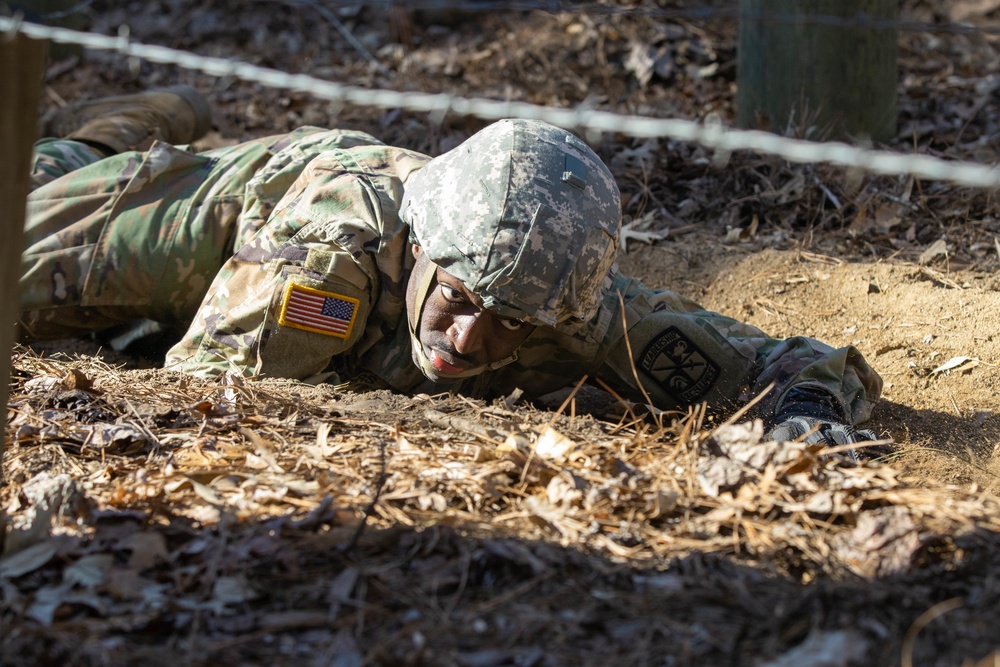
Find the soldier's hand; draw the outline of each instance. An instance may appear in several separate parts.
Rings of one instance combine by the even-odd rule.
[[[871,430],[858,429],[850,425],[807,416],[795,416],[787,418],[775,426],[764,439],[781,442],[790,441],[801,441],[807,444],[817,444],[835,447],[880,440]],[[856,461],[857,456],[853,449],[849,449],[840,453]]]
[[[849,424],[837,399],[826,388],[814,386],[797,386],[789,390],[777,411],[766,439],[779,442],[798,441],[813,445],[825,445],[832,448],[865,442],[880,440],[871,430],[860,430]],[[853,449],[842,449],[838,452],[854,460],[858,458]]]
[[[784,441],[790,441],[801,440],[808,444],[825,444],[832,447],[871,441],[875,441],[879,439],[872,431],[864,429],[857,429],[850,425],[826,421],[808,416],[795,416],[787,419],[774,427],[767,436],[767,440]]]

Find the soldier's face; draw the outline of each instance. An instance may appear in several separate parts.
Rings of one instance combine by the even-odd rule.
[[[535,327],[516,320],[502,317],[482,307],[482,300],[466,288],[462,282],[442,269],[437,267],[435,278],[431,285],[421,312],[419,323],[414,323],[418,338],[424,352],[436,371],[443,377],[454,376],[508,358],[523,342]],[[413,246],[413,252],[416,262],[407,287],[407,310],[410,315],[416,312],[419,278],[427,268],[430,261],[418,246]]]

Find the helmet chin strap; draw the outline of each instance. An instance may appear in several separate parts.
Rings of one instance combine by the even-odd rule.
[[[436,382],[444,382],[472,377],[489,370],[496,370],[518,359],[516,350],[508,357],[492,363],[468,369],[460,373],[443,375],[434,367],[433,363],[426,353],[417,333],[422,312],[436,275],[437,267],[432,261],[426,261],[424,270],[421,275],[411,275],[411,280],[418,280],[414,309],[411,317],[407,316],[407,325],[411,340],[412,359],[426,377]]]

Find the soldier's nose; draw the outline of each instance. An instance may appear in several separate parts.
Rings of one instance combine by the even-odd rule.
[[[481,354],[484,342],[483,337],[485,327],[481,317],[477,314],[473,314],[456,316],[448,330],[448,334],[454,348],[459,354],[474,359]]]

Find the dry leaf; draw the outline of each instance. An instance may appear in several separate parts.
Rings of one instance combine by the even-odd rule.
[[[155,441],[151,439],[145,430],[131,424],[96,424],[82,428],[82,440],[88,447],[97,448],[106,448],[111,447],[124,450],[135,451],[143,447],[155,445]]]
[[[624,67],[633,74],[639,83],[640,87],[645,87],[649,82],[653,75],[656,62],[654,50],[648,45],[641,43],[633,43],[624,63]]]
[[[0,558],[0,579],[18,577],[36,570],[46,564],[57,552],[55,545],[50,541],[36,543],[16,553]]]
[[[853,630],[837,630],[831,631],[813,630],[805,640],[776,659],[762,664],[761,667],[848,667],[864,660],[869,650],[868,642],[862,634]]]
[[[93,588],[101,585],[107,580],[108,574],[115,562],[114,556],[110,554],[87,554],[63,570],[63,581],[67,584],[73,586],[81,586],[85,588]]]
[[[995,11],[1000,8],[1000,0],[958,0],[947,5],[949,16],[951,21],[958,22],[968,21],[970,19],[982,17]]]
[[[903,574],[909,570],[922,544],[918,526],[910,509],[903,506],[890,506],[864,512],[858,515],[856,527],[849,532],[837,535],[832,542],[833,551],[849,568],[861,577],[877,577]]]
[[[546,427],[537,440],[535,444],[535,452],[540,458],[550,460],[556,462],[562,462],[566,460],[570,453],[577,449],[577,444],[551,427]]]
[[[937,257],[943,255],[947,255],[948,251],[946,242],[943,238],[937,240],[921,253],[918,260],[921,265],[927,264]]]
[[[728,230],[722,241],[723,245],[735,245],[742,242],[745,230],[741,227],[733,227]]]
[[[650,519],[654,519],[671,513],[677,508],[679,496],[676,491],[670,490],[658,490],[647,495],[647,509]]]
[[[166,542],[162,534],[155,532],[137,532],[122,539],[116,545],[116,549],[127,550],[131,552],[128,562],[129,569],[140,572],[149,568],[161,561],[169,561],[169,555]]]
[[[743,477],[743,468],[739,463],[724,457],[710,457],[702,460],[698,465],[697,479],[702,492],[712,497],[717,497],[722,490],[730,489],[739,484]]]
[[[43,393],[51,391],[59,387],[62,383],[62,379],[57,377],[47,376],[38,376],[25,381],[23,386],[25,391],[29,393]]]
[[[956,356],[931,371],[931,376],[943,373],[948,375],[952,372],[966,372],[979,365],[981,360],[966,356]]]
[[[35,591],[30,604],[25,611],[25,616],[33,619],[45,626],[51,626],[56,612],[65,602],[69,592],[68,586],[64,585],[43,587]]]
[[[11,531],[4,544],[4,554],[12,554],[38,542],[47,540],[51,532],[53,521],[60,517],[67,520],[72,520],[85,513],[88,506],[79,483],[67,474],[52,474],[44,470],[24,484],[20,491],[27,500],[27,504],[18,515],[12,517],[12,525],[15,530]]]
[[[648,244],[668,238],[669,234],[669,229],[665,230],[652,230],[644,229],[653,223],[660,214],[659,210],[652,210],[642,216],[622,225],[619,240],[621,252],[628,253],[628,243],[633,240]]]
[[[213,602],[223,606],[241,604],[255,599],[259,596],[242,575],[220,577],[216,580],[213,589]]]
[[[584,495],[582,489],[586,488],[586,483],[581,479],[565,471],[552,478],[546,488],[546,496],[549,502],[555,505],[560,505],[567,506],[578,505]]]

